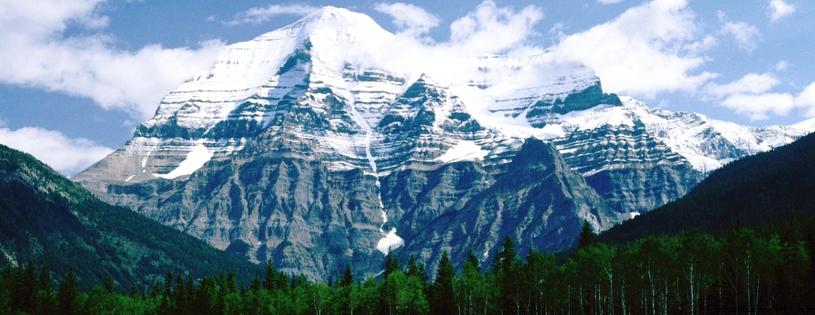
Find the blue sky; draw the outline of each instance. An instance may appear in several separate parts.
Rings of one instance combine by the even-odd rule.
[[[317,1],[283,2],[254,1],[46,0],[30,1],[0,0],[0,95],[0,143],[29,152],[66,175],[75,174],[128,141],[136,125],[150,117],[163,96],[187,79],[208,70],[223,45],[244,41],[286,25],[327,4],[367,14],[387,30],[421,42],[425,47],[454,47],[468,54],[513,52],[516,48],[553,49],[561,59],[580,61],[594,69],[607,91],[630,96],[668,110],[698,112],[715,118],[752,126],[785,125],[815,117],[815,71],[814,2],[801,0],[720,0],[716,1],[660,0],[440,1],[387,2],[377,1]]]

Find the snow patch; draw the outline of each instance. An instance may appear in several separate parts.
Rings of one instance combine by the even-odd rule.
[[[632,219],[641,214],[638,212],[631,212],[630,214],[629,212],[630,218],[628,219]]]
[[[376,247],[381,252],[386,255],[392,250],[402,246],[404,243],[403,239],[396,234],[396,228],[392,228],[391,231],[386,234],[386,236],[380,239]]]
[[[436,159],[447,164],[454,161],[471,160],[482,160],[489,152],[472,141],[465,141],[463,140],[458,142],[455,146],[449,149],[441,156]]]
[[[168,174],[153,174],[153,176],[168,179],[173,179],[185,175],[191,174],[200,168],[213,157],[214,154],[207,149],[203,144],[199,144],[192,149],[187,155],[186,159],[179,164],[179,166]]]

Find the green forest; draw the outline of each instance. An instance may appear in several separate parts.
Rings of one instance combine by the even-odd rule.
[[[290,276],[278,271],[270,261],[262,275],[256,275],[250,286],[240,287],[233,272],[195,279],[168,272],[165,279],[156,281],[152,289],[143,291],[134,286],[127,290],[116,290],[110,278],[87,292],[80,292],[78,282],[72,270],[57,284],[53,273],[45,266],[6,266],[0,275],[0,314],[622,314],[810,313],[815,309],[815,278],[812,255],[815,248],[815,217],[785,219],[754,228],[737,225],[716,235],[692,231],[670,236],[648,236],[624,245],[609,245],[594,241],[595,236],[586,224],[580,236],[579,244],[570,257],[559,264],[554,254],[532,250],[520,258],[513,239],[506,238],[488,268],[481,269],[478,259],[471,253],[458,272],[445,252],[434,275],[425,275],[423,265],[412,259],[402,266],[393,255],[387,255],[383,274],[375,278],[355,279],[351,265],[327,283],[311,283],[303,276]]]

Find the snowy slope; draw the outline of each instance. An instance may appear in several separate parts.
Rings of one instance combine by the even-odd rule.
[[[119,150],[72,178],[107,200],[130,208],[201,238],[220,249],[248,248],[247,259],[261,262],[271,258],[306,257],[310,276],[321,277],[344,258],[375,269],[379,263],[366,260],[396,247],[415,248],[409,241],[442,214],[455,212],[493,185],[519,153],[530,136],[553,144],[565,164],[583,178],[602,205],[581,205],[570,222],[592,221],[598,231],[687,194],[707,173],[730,161],[791,142],[815,128],[815,123],[757,128],[711,119],[703,115],[652,108],[642,102],[603,91],[601,82],[591,69],[579,64],[554,62],[547,51],[530,56],[472,56],[459,58],[457,77],[383,61],[383,51],[397,39],[365,15],[328,7],[289,26],[224,48],[210,72],[180,86],[161,101],[154,117],[138,126],[133,138]],[[520,207],[524,203],[498,198],[512,205],[503,212]],[[556,246],[569,246],[566,236]],[[298,266],[299,262],[287,261],[285,266]],[[539,218],[539,209],[528,213]],[[591,207],[609,210],[602,214]]]

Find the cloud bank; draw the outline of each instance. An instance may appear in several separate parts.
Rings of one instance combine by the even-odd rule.
[[[108,17],[99,14],[98,9],[105,0],[41,0],[37,1],[2,1],[0,7],[0,44],[0,83],[34,87],[91,99],[102,108],[123,110],[137,120],[144,120],[150,117],[163,96],[178,85],[209,68],[223,44],[217,41],[204,42],[194,48],[165,48],[160,45],[150,45],[133,52],[117,49],[113,44],[115,38],[102,32],[108,25]],[[77,26],[94,33],[90,35],[65,37],[68,26]]]
[[[614,20],[595,26],[584,32],[569,35],[561,34],[560,43],[553,48],[559,59],[580,62],[592,68],[601,79],[606,90],[637,96],[654,97],[657,93],[679,91],[693,92],[717,75],[716,74],[697,70],[706,61],[699,53],[716,44],[715,38],[700,35],[699,27],[695,24],[695,14],[688,7],[687,0],[656,0],[628,9]]]
[[[15,130],[0,127],[0,143],[21,151],[28,153],[47,164],[57,171],[67,176],[72,176],[108,155],[115,150],[97,144],[90,140],[83,138],[70,138],[57,131],[47,130],[35,127],[26,127]]]
[[[233,26],[243,24],[249,24],[258,25],[268,21],[275,16],[284,15],[288,15],[305,16],[318,10],[321,8],[304,5],[275,5],[277,4],[264,7],[255,7],[241,13],[235,15],[232,20],[223,22],[224,25]]]
[[[398,3],[389,4],[383,3],[377,3],[374,8],[376,11],[390,15],[393,19],[393,24],[399,28],[404,33],[414,36],[419,36],[425,34],[431,29],[439,25],[440,19],[434,15],[427,12],[423,9],[412,4]]]
[[[706,86],[704,90],[706,97],[711,98],[720,105],[732,110],[738,114],[743,115],[754,121],[768,119],[771,115],[784,116],[797,107],[804,109],[809,117],[815,117],[815,83],[811,84],[802,90],[797,96],[790,93],[771,92],[782,82],[771,73],[758,74],[750,73],[737,80],[723,85],[711,83]]]

